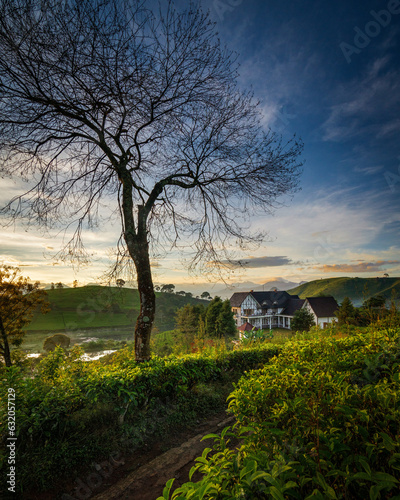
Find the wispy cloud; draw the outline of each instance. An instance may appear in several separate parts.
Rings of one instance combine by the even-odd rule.
[[[362,77],[343,84],[339,87],[337,94],[334,98],[335,102],[331,107],[330,114],[323,125],[323,140],[338,142],[347,141],[357,136],[361,136],[365,134],[371,134],[382,137],[400,131],[400,121],[397,116],[397,110],[400,104],[400,74],[388,66],[389,58],[385,57],[376,60],[372,63]]]
[[[360,173],[367,175],[373,175],[383,170],[383,165],[379,165],[377,166],[368,166],[364,167],[356,166],[354,169],[355,172]]]
[[[246,259],[241,260],[227,261],[223,261],[222,264],[229,266],[235,267],[256,268],[262,268],[282,266],[297,264],[299,263],[294,262],[289,258],[285,256],[263,256],[261,257],[250,257]]]
[[[400,261],[396,260],[387,260],[389,261],[381,260],[383,261],[369,262],[360,262],[356,264],[338,264],[317,266],[313,266],[313,270],[314,269],[321,271],[325,273],[334,273],[338,272],[341,273],[345,272],[356,273],[363,273],[378,272],[383,271],[385,266],[392,266],[400,263]]]

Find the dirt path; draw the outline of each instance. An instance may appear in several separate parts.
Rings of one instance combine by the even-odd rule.
[[[25,500],[115,500],[119,499],[142,500],[155,500],[161,495],[166,482],[171,478],[175,478],[173,489],[188,481],[190,469],[206,447],[212,447],[213,439],[201,441],[204,436],[210,433],[220,433],[224,427],[233,425],[235,417],[229,417],[224,410],[190,428],[181,429],[174,435],[169,434],[158,441],[149,440],[148,444],[128,455],[114,457],[96,466],[98,474],[93,467],[81,472],[77,477],[64,478],[61,470],[59,479],[52,489],[42,492],[28,491],[21,497]],[[195,474],[191,480],[195,481],[201,479],[201,474]]]
[[[209,433],[220,433],[225,426],[232,425],[234,421],[233,417],[227,418],[225,412],[204,423],[195,430],[198,431],[201,426],[201,431],[186,441],[151,460],[135,470],[129,473],[124,477],[104,491],[92,497],[92,500],[115,500],[119,499],[142,500],[154,500],[161,495],[166,482],[171,478],[176,478],[173,487],[174,489],[189,480],[188,474],[195,462],[195,458],[201,455],[204,448],[212,446],[212,440],[201,441],[202,437]],[[193,476],[192,480],[197,481],[201,476],[197,477]]]

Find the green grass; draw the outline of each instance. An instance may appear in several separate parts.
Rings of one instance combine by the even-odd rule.
[[[285,341],[291,338],[293,334],[291,330],[279,328],[274,328],[273,330],[272,328],[273,336],[272,343],[273,341],[273,343],[277,341]]]
[[[134,339],[133,333],[134,331],[133,327],[122,327],[115,330],[111,329],[102,328],[98,330],[95,329],[91,331],[67,331],[61,332],[67,334],[71,341],[70,348],[75,344],[81,344],[89,339],[95,338],[101,341],[119,341],[132,342]],[[22,348],[24,351],[35,352],[43,352],[43,344],[46,338],[53,334],[52,332],[44,331],[28,331],[25,336],[23,341]],[[62,333],[57,331],[54,333]]]
[[[81,288],[47,290],[48,298],[52,310],[44,316],[38,311],[27,328],[28,331],[36,331],[45,330],[50,331],[57,330],[103,328],[125,326],[134,326],[140,307],[138,289],[122,289],[98,286],[86,286]],[[207,301],[164,293],[156,292],[156,311],[155,326],[160,331],[171,330],[174,326],[174,318],[176,310],[188,303],[207,303]]]
[[[342,302],[344,297],[348,296],[356,306],[360,306],[364,300],[377,295],[383,295],[389,304],[392,294],[392,290],[395,289],[396,299],[399,302],[400,294],[400,277],[386,278],[357,278],[341,277],[339,278],[332,278],[310,281],[288,291],[288,293],[297,295],[301,298],[314,297],[321,295],[332,295],[338,302]]]
[[[27,350],[34,351],[41,350],[46,337],[54,333],[66,333],[71,339],[71,344],[80,343],[87,337],[96,337],[103,340],[113,339],[118,340],[133,340],[133,331],[140,307],[138,289],[95,286],[91,285],[77,288],[48,290],[47,293],[51,308],[50,312],[44,315],[38,311],[31,322],[26,328],[27,333],[22,347]],[[175,327],[175,311],[188,303],[195,304],[202,303],[207,305],[207,301],[165,293],[156,292],[156,307],[155,328],[160,332],[171,330]]]

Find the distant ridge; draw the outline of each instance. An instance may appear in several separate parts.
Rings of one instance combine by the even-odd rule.
[[[387,299],[387,305],[389,305],[393,288],[395,291],[395,299],[398,304],[400,300],[400,277],[358,278],[343,277],[339,278],[330,278],[311,281],[288,290],[289,293],[299,295],[300,298],[310,297],[314,297],[322,295],[332,295],[338,302],[342,302],[347,295],[352,301],[354,305],[359,306],[367,299],[373,296],[382,295]]]
[[[294,287],[306,282],[297,283],[286,280],[282,278],[271,278],[263,284],[258,284],[251,282],[234,283],[229,287],[215,291],[212,295],[217,295],[225,299],[229,298],[236,292],[243,292],[252,290],[255,291],[269,291],[275,288],[280,291],[286,291]]]

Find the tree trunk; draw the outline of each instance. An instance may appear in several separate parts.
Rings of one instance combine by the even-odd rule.
[[[128,250],[136,266],[138,288],[140,299],[140,312],[135,325],[135,351],[136,361],[140,362],[149,360],[151,356],[150,347],[150,338],[155,316],[155,295],[150,264],[149,249],[146,234],[135,237],[135,241],[128,244]]]
[[[11,367],[12,365],[10,352],[7,335],[6,334],[2,318],[0,315],[0,331],[3,343],[3,355],[6,367]]]

